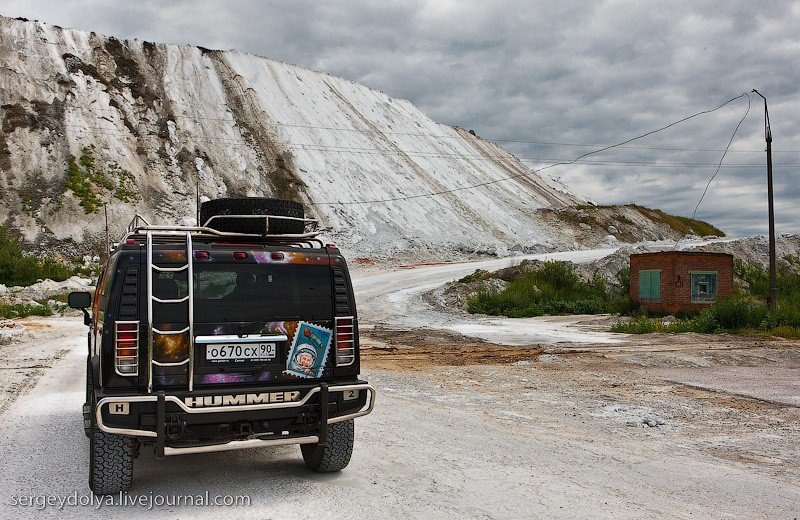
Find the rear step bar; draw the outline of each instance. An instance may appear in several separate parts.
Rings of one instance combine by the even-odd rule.
[[[315,436],[304,436],[302,437],[290,437],[271,439],[251,439],[239,441],[233,441],[222,444],[212,444],[196,446],[189,446],[180,448],[168,447],[164,447],[164,455],[168,456],[188,454],[203,453],[263,447],[302,444],[314,444],[319,442],[319,437]]]
[[[157,455],[170,455],[239,449],[262,446],[324,442],[325,430],[321,426],[333,424],[370,414],[374,407],[376,394],[374,388],[369,384],[365,383],[346,385],[329,385],[324,382],[310,389],[300,401],[194,408],[187,406],[179,397],[172,395],[166,395],[161,391],[154,395],[107,397],[98,401],[95,410],[95,419],[97,427],[102,431],[111,434],[139,437],[155,438]],[[321,393],[320,436],[315,436],[273,439],[250,439],[243,441],[233,441],[229,443],[181,448],[173,448],[165,446],[165,403],[169,402],[178,405],[184,413],[195,414],[303,407],[316,393]],[[157,420],[156,431],[112,427],[104,424],[102,410],[104,405],[141,402],[157,402]],[[369,391],[369,398],[365,407],[356,412],[334,417],[328,417],[327,412],[328,393],[344,391]]]

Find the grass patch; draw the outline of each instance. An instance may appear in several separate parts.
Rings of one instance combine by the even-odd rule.
[[[116,163],[108,163],[105,167],[97,166],[94,156],[95,145],[82,148],[80,158],[70,155],[67,160],[65,191],[70,190],[79,200],[79,204],[87,215],[98,212],[100,208],[112,198],[129,203],[135,202],[139,197],[134,175]]]
[[[674,230],[684,235],[693,234],[701,237],[711,235],[722,237],[726,236],[724,232],[707,222],[686,217],[669,214],[659,209],[651,209],[638,205],[633,204],[629,206],[635,209],[647,217],[655,221],[660,221],[664,223]]]
[[[782,326],[774,328],[769,333],[774,336],[783,337],[789,339],[800,339],[800,327]]]
[[[702,236],[715,235],[723,238],[726,234],[716,227],[709,223],[704,221],[676,215],[669,214],[659,209],[651,209],[637,204],[617,205],[599,205],[583,204],[575,206],[576,210],[590,212],[594,210],[632,208],[651,220],[664,223],[672,229],[684,235],[692,234]],[[622,216],[617,220],[627,224],[633,223],[628,217]]]
[[[650,318],[646,316],[638,316],[632,322],[614,324],[611,331],[632,334],[641,334],[657,332],[672,333],[692,332],[703,333],[761,333],[790,338],[800,338],[800,308],[790,301],[780,302],[772,309],[762,302],[754,301],[742,295],[739,295],[718,303],[700,312],[694,316],[667,323],[657,318]]]
[[[458,280],[461,283],[469,283],[485,279],[488,277],[489,273],[484,270],[478,269],[471,274],[465,276]]]
[[[31,285],[39,279],[49,278],[58,281],[63,281],[74,274],[71,267],[48,257],[41,258],[23,253],[21,246],[22,238],[14,235],[8,227],[0,225],[0,283],[7,285]]]
[[[0,318],[20,318],[28,316],[51,316],[53,313],[49,306],[40,304],[22,304],[24,303],[9,304],[0,302]]]
[[[624,298],[615,295],[602,278],[598,276],[587,282],[582,280],[571,263],[551,261],[534,270],[522,272],[511,280],[503,290],[490,289],[481,291],[468,300],[467,307],[468,312],[511,317],[531,317],[545,315],[594,314],[617,312],[624,306]],[[484,277],[477,272],[466,277],[461,281],[474,281]]]

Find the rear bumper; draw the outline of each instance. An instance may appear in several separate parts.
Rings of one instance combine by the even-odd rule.
[[[220,405],[222,396],[179,393],[175,395],[168,395],[161,391],[156,394],[102,397],[97,403],[94,411],[97,428],[106,433],[136,437],[144,441],[154,441],[157,456],[218,451],[275,445],[298,444],[311,444],[324,441],[326,426],[366,415],[373,410],[375,402],[375,389],[365,381],[345,384],[321,384],[314,386],[283,388],[276,394],[297,393],[297,399],[283,402],[266,402]],[[255,434],[248,436],[240,433],[227,439],[222,436],[209,443],[180,447],[167,445],[174,437],[167,434],[167,423],[211,425],[237,423],[251,420],[289,420],[299,417],[307,417],[309,413],[313,414],[313,423],[297,433],[283,435],[279,432],[270,436]],[[348,408],[343,400],[345,393],[357,392],[358,399]],[[190,406],[187,401],[211,398],[206,405],[200,407]],[[152,428],[144,428],[143,423],[152,423]],[[119,415],[119,410],[125,411],[125,416]],[[267,394],[242,394],[262,396]],[[360,405],[356,410],[351,408]]]

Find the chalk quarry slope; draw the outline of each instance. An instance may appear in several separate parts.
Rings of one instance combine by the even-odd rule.
[[[22,231],[27,240],[41,247],[98,241],[104,230],[103,210],[86,214],[87,196],[107,203],[112,237],[119,234],[136,211],[155,223],[175,222],[195,211],[196,185],[204,197],[270,196],[300,200],[327,230],[326,235],[356,255],[388,257],[404,251],[426,252],[431,256],[515,247],[562,247],[597,241],[610,233],[562,216],[560,209],[587,202],[550,177],[530,173],[526,166],[497,145],[460,129],[434,122],[412,104],[348,80],[242,52],[124,40],[25,20],[0,17],[0,102],[3,120],[0,136],[0,220]],[[672,231],[635,213],[626,220],[641,238],[668,238]],[[75,158],[71,177],[68,168],[70,155]],[[444,195],[415,197],[442,191]]]

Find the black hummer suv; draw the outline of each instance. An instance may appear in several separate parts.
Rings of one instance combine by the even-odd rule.
[[[371,413],[376,391],[359,377],[359,343],[355,302],[347,264],[334,244],[322,244],[299,203],[277,199],[216,199],[202,204],[199,227],[151,226],[138,215],[113,250],[99,278],[94,299],[86,292],[70,294],[70,306],[83,310],[89,333],[84,427],[90,440],[89,487],[100,496],[129,489],[133,463],[142,445],[153,445],[156,457],[298,443],[307,466],[317,472],[341,471],[350,461],[354,438],[353,418]]]

